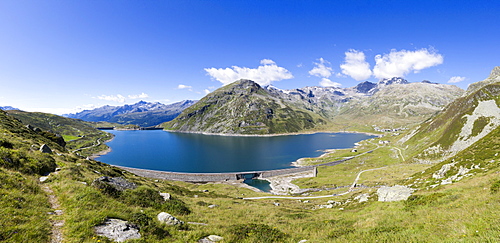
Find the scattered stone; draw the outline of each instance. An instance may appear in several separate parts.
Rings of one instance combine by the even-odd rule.
[[[355,197],[354,200],[359,200],[360,203],[368,201],[370,196],[369,195],[368,193],[364,193],[366,194],[362,194]]]
[[[212,241],[215,242],[222,241],[224,238],[220,236],[216,235],[209,235],[207,238]]]
[[[139,231],[139,227],[126,221],[118,219],[107,219],[104,224],[94,227],[95,232],[97,235],[106,237],[117,242],[122,242],[131,239],[137,239],[141,238]]]
[[[207,238],[203,238],[199,240],[198,243],[215,243],[212,241]]]
[[[280,203],[274,202],[273,204],[276,206],[280,206]]]
[[[62,169],[58,167],[58,168],[55,169],[56,172],[61,170]]]
[[[332,200],[329,200],[328,202],[327,200],[327,204],[332,204],[334,206],[339,206],[343,203]]]
[[[305,200],[305,201],[302,202],[304,203],[309,203],[310,201],[309,200]]]
[[[61,210],[56,210],[53,212],[57,215],[62,215],[63,213],[63,211]]]
[[[43,153],[47,153],[51,154],[52,152],[52,151],[48,145],[44,144],[40,147],[40,151]]]
[[[120,177],[111,178],[111,177],[106,176],[102,176],[93,181],[94,186],[95,185],[99,185],[97,184],[102,183],[107,184],[119,191],[123,191],[127,189],[133,189],[137,188],[137,184],[128,181]]]
[[[184,224],[184,222],[179,220],[173,216],[165,212],[162,212],[157,215],[158,220],[162,223],[164,223],[168,225],[180,225]]]
[[[220,236],[214,235],[210,235],[206,237],[199,240],[198,243],[212,243],[220,241],[222,241],[224,238]]]
[[[397,201],[406,200],[414,191],[414,189],[406,187],[407,186],[395,185],[397,186],[390,187],[384,186],[378,189],[377,191],[378,197],[378,201],[382,201],[386,202]]]
[[[158,182],[160,181],[156,179],[155,181],[154,179],[154,182]]]
[[[308,241],[309,240],[302,239],[304,240],[302,240],[297,243],[304,243]]]
[[[83,182],[79,181],[78,183],[85,185],[87,185],[87,182]]]
[[[161,193],[160,191],[159,195],[163,197],[165,201],[167,201],[171,199],[171,195],[168,193]]]
[[[194,195],[194,198],[198,198],[198,195]]]
[[[217,205],[213,204],[208,206],[210,208],[214,208],[219,206]]]
[[[445,164],[440,168],[440,170],[433,174],[432,177],[435,179],[439,179],[443,178],[448,171],[456,164],[458,163],[456,162],[453,163]]]
[[[202,190],[202,192],[209,192],[209,190]]]
[[[43,176],[39,178],[39,181],[43,183],[44,182],[47,180],[48,180],[49,177],[47,176]]]
[[[329,204],[325,205],[319,205],[319,207],[320,209],[325,208],[333,208],[333,205],[332,204]]]

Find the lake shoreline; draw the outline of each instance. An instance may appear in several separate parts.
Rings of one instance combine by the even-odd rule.
[[[327,143],[323,143],[323,147],[317,149],[314,156],[310,156],[303,154],[299,157],[295,157],[293,160],[283,161],[282,165],[281,169],[306,167],[308,166],[300,162],[305,159],[310,158],[320,158],[326,156],[339,149],[334,141],[331,145],[328,141]],[[370,139],[375,136],[366,133],[356,132],[339,132],[318,131],[314,132],[285,134],[278,135],[274,134],[271,136],[310,135],[318,134],[318,136],[325,137],[339,137],[341,142],[344,136],[349,137],[353,137],[346,134],[354,134],[365,135],[363,140],[359,140],[353,144],[348,145],[344,148],[352,148],[358,145],[358,142]],[[106,162],[106,158],[101,157],[115,150],[110,148],[110,147],[92,155],[90,158],[113,165],[118,165],[128,167],[136,167],[117,162],[119,163],[113,163]],[[232,134],[210,134],[214,135],[232,137],[240,137],[246,141],[246,137],[271,137],[267,135],[266,136],[258,135],[260,136],[252,135],[237,136]],[[228,173],[219,171],[226,171],[223,169],[221,170],[201,170],[197,172],[190,172],[193,173]],[[167,172],[182,171],[178,173],[184,173],[190,170],[177,170],[171,167]],[[255,171],[251,168],[247,168],[242,170],[225,170],[230,173],[233,171]],[[185,132],[172,132],[172,134],[199,134],[201,133]],[[138,156],[143,153],[143,150],[134,152]],[[154,154],[160,148],[154,148],[154,151],[149,152]],[[114,135],[112,138],[107,140],[106,143],[107,143],[115,139]],[[134,159],[138,161],[143,160],[143,157]],[[267,168],[266,170],[280,169],[281,168]],[[165,171],[165,170],[159,168],[152,170]],[[172,131],[162,130],[169,133]],[[145,133],[143,136],[150,136]],[[294,136],[291,136],[290,139],[294,139]],[[260,166],[258,170],[258,171],[262,170]],[[162,133],[159,129],[158,134]],[[267,160],[258,160],[262,162]],[[190,147],[188,150],[193,151]],[[208,134],[200,134],[204,136]],[[216,139],[214,137],[209,139]],[[137,134],[132,136],[138,136]],[[280,151],[279,149],[274,151]],[[153,166],[148,168],[154,168]]]
[[[238,134],[216,133],[201,132],[191,131],[168,130],[167,130],[164,129],[163,131],[177,133],[197,134],[206,135],[218,136],[237,137],[267,137],[284,136],[305,135],[315,134],[322,133],[331,133],[333,134],[338,133],[359,134],[364,134],[372,136],[379,136],[382,134],[371,133],[367,132],[347,131],[317,131],[290,133],[268,134]]]
[[[106,143],[111,142],[115,137],[116,136],[110,133],[112,136],[111,138],[103,142],[107,147],[107,149],[100,151],[89,156],[89,158],[95,160],[100,157],[100,156],[105,155],[111,152],[112,152],[111,146],[110,148]]]

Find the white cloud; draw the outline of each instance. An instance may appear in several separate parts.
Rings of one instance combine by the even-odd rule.
[[[276,64],[275,62],[269,59],[264,59],[259,62],[263,65],[271,65]]]
[[[461,82],[467,79],[464,77],[456,76],[454,76],[450,78],[447,83],[456,83]]]
[[[119,94],[117,95],[102,95],[97,97],[97,98],[102,100],[113,101],[123,103],[125,102],[125,97]]]
[[[377,78],[381,79],[385,78],[398,77],[403,77],[407,74],[412,71],[416,73],[423,69],[438,65],[443,63],[443,56],[434,52],[433,50],[430,51],[425,48],[419,50],[413,51],[409,51],[405,50],[397,51],[393,49],[389,54],[379,55],[375,55],[375,60],[376,64],[373,70],[373,75]]]
[[[190,89],[193,87],[191,86],[181,84],[179,84],[177,88],[178,89]]]
[[[347,75],[358,81],[369,78],[372,74],[369,63],[365,61],[365,55],[363,52],[352,49],[348,50],[350,51],[345,52],[345,60],[344,64],[340,65],[343,74]]]
[[[249,79],[254,81],[262,85],[268,85],[275,81],[294,78],[290,71],[282,67],[277,66],[275,62],[268,59],[264,59],[260,61],[261,65],[254,69],[245,67],[232,66],[231,68],[205,68],[204,70],[213,78],[219,81],[224,85],[229,84],[239,79]]]
[[[320,80],[320,85],[324,87],[337,87],[335,88],[341,87],[341,84],[336,82],[334,82],[326,78],[322,78],[321,82]]]
[[[210,93],[211,91],[207,89],[204,89],[204,92],[206,95]]]
[[[128,98],[133,99],[139,99],[148,98],[149,96],[149,95],[142,92],[141,94],[137,95],[128,95]]]
[[[313,63],[317,66],[313,68],[313,69],[309,71],[309,74],[312,75],[319,77],[328,78],[332,75],[332,71],[333,71],[331,67],[325,65],[329,65],[330,63],[322,58],[320,58],[318,63]]]

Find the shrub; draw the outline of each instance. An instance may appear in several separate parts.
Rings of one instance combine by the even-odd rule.
[[[497,193],[500,189],[500,180],[493,182],[490,188],[490,191],[492,194]]]
[[[161,205],[164,200],[159,194],[159,192],[148,187],[144,186],[139,186],[138,188],[131,190],[124,190],[120,198],[126,203],[132,205],[143,207],[151,207],[159,209],[161,208]]]
[[[431,205],[433,205],[437,203],[439,199],[447,195],[443,193],[432,193],[434,194],[426,195],[413,195],[408,198],[405,202],[405,209],[411,209],[418,206]]]
[[[4,139],[0,139],[0,147],[8,148],[9,149],[13,149],[13,144],[9,141]]]
[[[160,226],[150,217],[144,213],[140,212],[132,214],[130,221],[131,222],[139,226],[142,233],[146,235],[152,235],[161,238],[170,236],[170,233],[165,229]]]
[[[191,213],[191,211],[184,202],[178,199],[173,198],[169,200],[165,201],[158,191],[149,187],[145,186],[139,186],[138,188],[130,190],[126,190],[121,193],[120,198],[124,203],[131,205],[143,207],[150,207],[159,210],[163,210],[170,213],[175,214],[186,215]]]
[[[228,242],[240,242],[244,241],[248,242],[263,243],[282,242],[288,236],[284,233],[275,228],[271,228],[270,226],[263,224],[257,224],[251,223],[253,224],[242,224],[234,225],[230,227],[229,232],[231,232],[230,239],[229,237]]]
[[[175,199],[172,199],[165,201],[164,209],[170,212],[177,214],[183,215],[187,215],[191,213],[191,211],[186,205],[183,201],[179,200],[174,198]]]
[[[210,204],[206,202],[202,201],[200,201],[196,202],[197,205],[202,206],[209,206]]]

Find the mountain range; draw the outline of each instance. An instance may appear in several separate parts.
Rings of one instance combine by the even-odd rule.
[[[183,101],[167,105],[157,102],[150,102],[140,101],[132,105],[116,106],[109,106],[109,105],[90,110],[86,110],[73,114],[69,114],[63,115],[69,118],[79,119],[91,122],[106,122],[124,124],[131,124],[146,127],[155,126],[173,119],[179,115],[182,111],[196,102],[192,100],[185,100]]]
[[[20,110],[17,108],[15,108],[11,106],[0,106],[0,109],[5,111],[8,110]]]
[[[382,80],[377,83],[364,82],[350,88],[320,87],[307,87],[299,89],[283,90],[270,86],[262,87],[253,81],[243,79],[218,89],[207,95],[194,105],[185,110],[175,119],[162,125],[165,129],[188,132],[240,134],[262,134],[293,133],[306,130],[311,131],[332,128],[364,127],[374,124],[381,126],[403,126],[424,121],[455,99],[462,95],[465,91],[453,85],[437,84],[428,82],[410,83],[404,79],[396,77]]]

